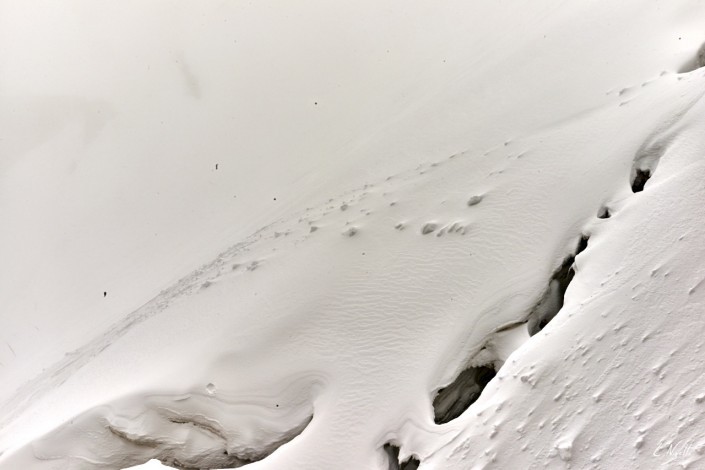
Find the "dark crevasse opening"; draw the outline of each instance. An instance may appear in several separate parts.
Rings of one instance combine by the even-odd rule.
[[[631,185],[632,191],[635,193],[643,191],[646,183],[651,177],[651,171],[648,169],[636,169],[634,178]]]
[[[647,183],[654,174],[661,159],[670,146],[671,135],[663,133],[643,144],[638,150],[635,156],[630,174],[631,189],[635,193],[643,191]]]
[[[433,400],[434,420],[435,424],[443,424],[451,421],[462,415],[480,396],[485,387],[496,376],[496,371],[492,366],[485,365],[464,369],[453,382],[438,390]],[[543,329],[555,316],[563,306],[565,293],[575,274],[574,264],[576,256],[585,250],[588,245],[588,236],[582,235],[572,254],[566,257],[559,268],[551,276],[546,289],[538,302],[531,310],[527,323],[527,328],[530,335],[534,335]]]
[[[460,416],[473,403],[478,399],[485,387],[497,373],[493,368],[486,366],[472,367],[464,370],[452,383],[438,391],[433,401],[434,417],[435,424],[444,424]]]
[[[402,462],[399,461],[399,454],[400,448],[392,443],[386,443],[383,448],[388,457],[389,465],[389,470],[417,470],[420,465],[420,460],[413,456]]]
[[[530,313],[527,327],[530,335],[532,336],[541,331],[555,316],[563,306],[565,293],[575,274],[574,263],[575,257],[587,248],[588,242],[588,237],[583,234],[573,254],[565,258],[562,264],[553,274],[550,279],[546,290],[539,301]]]

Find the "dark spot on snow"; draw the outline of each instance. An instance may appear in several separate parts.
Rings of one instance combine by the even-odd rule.
[[[607,219],[611,217],[611,213],[608,207],[604,206],[599,209],[597,216],[600,219]]]
[[[446,423],[458,417],[474,403],[478,399],[485,387],[496,374],[493,368],[486,366],[471,367],[464,370],[452,383],[438,391],[433,401],[434,415],[434,420],[436,424],[441,424]]]
[[[588,245],[588,237],[583,235],[578,243],[574,253],[565,258],[560,267],[554,272],[549,281],[547,289],[545,290],[538,303],[534,306],[529,315],[528,324],[528,333],[532,336],[541,331],[555,316],[563,306],[565,293],[575,274],[574,262],[577,255],[586,249]]]
[[[399,461],[399,454],[400,448],[392,443],[385,443],[383,448],[388,457],[389,465],[389,470],[415,470],[419,468],[420,460],[414,456],[409,457],[408,459],[402,462]]]
[[[218,170],[219,165],[217,164],[215,164],[215,170]]]
[[[103,292],[104,298],[107,297],[107,292],[105,291]]]

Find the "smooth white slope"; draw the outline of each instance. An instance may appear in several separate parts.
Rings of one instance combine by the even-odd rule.
[[[0,350],[3,381],[0,397],[7,398],[16,388],[228,246],[291,211],[322,202],[344,190],[469,148],[484,149],[609,101],[606,94],[689,63],[699,45],[699,2],[633,2],[565,5],[557,1],[472,5],[459,1],[438,5],[433,2],[357,2],[345,4],[318,1],[300,5],[279,1],[194,6],[189,3],[144,5],[140,2],[24,2],[0,1],[0,67],[0,122],[4,130],[0,144],[0,207],[4,228],[0,234],[2,331],[5,344]]]
[[[75,336],[49,346],[41,360],[25,362],[30,370],[71,344],[88,344],[13,395],[3,410],[6,426],[0,432],[3,448],[20,445],[93,406],[120,399],[110,408],[90,413],[50,437],[35,449],[40,456],[78,456],[95,460],[97,466],[125,465],[131,463],[118,438],[105,434],[104,416],[136,435],[183,437],[183,426],[168,424],[162,418],[165,403],[209,401],[207,416],[233,433],[234,444],[299,424],[312,406],[315,418],[301,436],[252,468],[378,468],[386,464],[380,448],[390,438],[402,443],[402,451],[421,453],[457,433],[458,423],[443,427],[432,426],[431,391],[450,380],[496,328],[523,318],[545,287],[551,272],[574,245],[601,205],[624,191],[633,157],[652,133],[698,99],[703,83],[660,70],[675,70],[697,47],[677,55],[678,48],[664,46],[653,53],[647,44],[662,44],[674,29],[688,30],[695,16],[691,1],[649,7],[629,23],[639,42],[628,35],[619,43],[634,5],[560,8],[548,1],[543,8],[508,9],[504,5],[471,21],[487,35],[501,17],[507,29],[493,48],[470,44],[454,45],[475,59],[436,79],[416,77],[414,101],[385,126],[372,124],[358,134],[368,141],[332,154],[337,157],[329,166],[307,158],[281,157],[315,182],[308,196],[286,203],[287,210],[265,209],[253,200],[231,213],[248,221],[275,222],[219,257],[216,264],[188,278],[97,339],[88,341],[106,320],[87,323]],[[171,195],[167,205],[184,226],[198,223],[198,235],[179,226],[158,224],[173,230],[172,246],[187,265],[216,253],[212,246],[224,246],[221,240],[242,240],[240,232],[225,230],[228,214],[220,205],[204,222],[202,212],[195,218],[177,217],[185,214]],[[143,285],[129,288],[133,299],[144,299],[176,266],[127,242],[118,266],[130,267],[134,258],[154,267],[157,271],[135,280],[122,273],[123,281]],[[30,447],[5,461],[7,468],[92,468],[83,459],[32,461]],[[293,198],[304,184],[285,166],[271,188],[283,181]],[[194,173],[189,166],[165,180],[173,192]],[[228,416],[217,410],[228,401],[253,410]],[[588,27],[597,18],[615,17],[615,23],[598,32]],[[544,28],[559,38],[544,50],[539,45]],[[262,419],[265,413],[279,418],[244,427],[249,438],[238,434],[243,424]],[[144,408],[156,422],[134,422],[134,413]],[[201,198],[207,183],[188,189],[205,206],[211,201]],[[13,373],[7,383],[20,385],[33,373]],[[81,445],[87,428],[102,445]],[[299,201],[333,199],[306,211]],[[147,159],[148,175],[157,178],[161,165]],[[205,440],[204,445],[223,445],[195,430],[191,438]],[[265,165],[242,172],[251,183]],[[596,51],[590,40],[600,37],[610,48]],[[471,195],[486,195],[481,205],[467,207]],[[73,322],[86,319],[90,308],[76,310]],[[421,235],[427,223],[437,224],[434,234]],[[521,41],[507,32],[521,25]],[[52,297],[16,295],[22,301]],[[349,128],[338,120],[325,129]],[[79,280],[93,270],[73,270]],[[418,65],[399,68],[399,73],[419,70]],[[203,123],[222,121],[209,112]],[[414,427],[428,442],[415,442]],[[124,173],[128,179],[140,173],[134,167]],[[27,181],[13,172],[6,181]],[[456,10],[441,10],[449,22]],[[445,28],[425,19],[437,33]],[[75,177],[95,185],[95,177]],[[190,166],[201,160],[181,157]],[[620,52],[649,51],[620,57]],[[95,263],[100,273],[108,260]],[[245,185],[248,195],[261,193]],[[298,144],[311,152],[310,141]],[[106,318],[119,318],[120,308]]]

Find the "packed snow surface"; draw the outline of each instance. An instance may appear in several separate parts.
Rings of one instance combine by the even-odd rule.
[[[705,3],[697,0],[557,1],[370,1],[144,2],[0,0],[0,470],[76,470],[146,468],[355,469],[705,468],[705,99]]]

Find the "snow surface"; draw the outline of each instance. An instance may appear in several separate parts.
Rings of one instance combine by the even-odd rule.
[[[705,177],[705,74],[697,59],[705,34],[705,3],[696,0],[569,2],[555,0],[475,2],[194,2],[0,1],[0,13],[0,285],[0,469],[121,469],[154,460],[189,468],[314,469],[388,469],[385,443],[397,444],[401,461],[414,454],[423,469],[500,468],[705,468],[703,348]],[[500,369],[476,402],[460,416],[444,424],[434,424],[433,397],[466,367],[482,365]],[[559,304],[549,280],[583,237],[588,238],[558,316],[530,339],[525,322]],[[641,170],[652,175],[641,192],[630,187]]]

